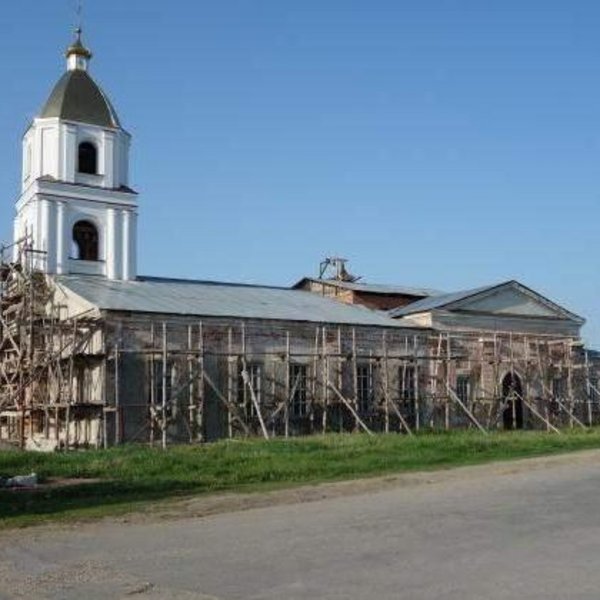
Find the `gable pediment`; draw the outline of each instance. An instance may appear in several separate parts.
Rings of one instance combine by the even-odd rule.
[[[455,311],[481,313],[499,316],[514,316],[534,318],[545,318],[580,321],[580,318],[533,291],[516,282],[509,282],[486,291],[447,305],[446,310]]]

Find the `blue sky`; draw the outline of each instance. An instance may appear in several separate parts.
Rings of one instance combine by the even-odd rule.
[[[139,271],[146,274],[287,285],[316,271],[321,257],[334,254],[350,258],[350,270],[368,281],[426,286],[451,291],[515,278],[589,319],[584,338],[600,348],[600,235],[600,3],[587,1],[389,0],[223,0],[219,2],[126,0],[87,1],[85,9],[85,40],[94,52],[91,73],[109,94],[126,128],[133,134],[132,179],[140,194]],[[20,137],[64,69],[62,52],[70,40],[74,0],[50,0],[34,3],[6,3],[0,15],[0,80],[3,84],[0,112],[0,238],[9,240],[20,169]]]

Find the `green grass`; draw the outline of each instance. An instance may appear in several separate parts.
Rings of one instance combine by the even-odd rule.
[[[47,454],[24,452],[0,452],[0,476],[36,472],[43,480],[51,478],[93,478],[99,481],[31,492],[0,490],[0,527],[24,526],[42,522],[80,518],[92,518],[139,509],[148,503],[180,497],[229,491],[256,491],[296,485],[420,470],[429,470],[508,459],[545,455],[600,447],[600,430],[572,430],[560,435],[537,432],[494,433],[488,436],[473,432],[424,434],[412,438],[394,434],[371,437],[355,434],[272,440],[225,441],[205,446],[178,446],[163,450],[139,446],[128,446],[106,450]]]

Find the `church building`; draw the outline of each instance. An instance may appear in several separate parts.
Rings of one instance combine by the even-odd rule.
[[[92,56],[78,32],[66,52],[66,70],[23,137],[21,196],[17,200],[13,243],[2,248],[0,271],[0,440],[42,450],[79,447],[105,447],[126,442],[195,443],[237,436],[287,436],[329,432],[380,432],[414,434],[419,431],[474,427],[480,430],[534,428],[557,432],[563,427],[588,427],[600,421],[599,356],[585,349],[579,336],[584,319],[515,280],[453,293],[394,285],[375,285],[349,275],[344,259],[327,259],[317,277],[303,277],[291,288],[176,279],[139,275],[137,265],[137,195],[129,181],[129,149],[132,141],[110,100],[88,72]]]

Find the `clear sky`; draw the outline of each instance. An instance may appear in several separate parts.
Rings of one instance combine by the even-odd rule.
[[[589,319],[583,334],[594,347],[600,347],[600,35],[600,3],[590,0],[505,0],[496,3],[477,0],[232,0],[206,1],[87,0],[84,13],[84,39],[95,54],[90,71],[112,99],[126,128],[133,134],[132,183],[140,193],[139,254],[142,274],[289,285],[304,275],[315,275],[322,256],[341,255],[350,259],[350,270],[368,281],[426,286],[452,291],[515,278]],[[3,86],[0,107],[0,238],[9,239],[20,170],[20,137],[65,68],[62,52],[70,40],[74,0],[45,0],[41,2],[4,2],[0,14],[0,80]]]

